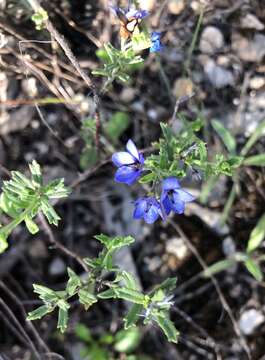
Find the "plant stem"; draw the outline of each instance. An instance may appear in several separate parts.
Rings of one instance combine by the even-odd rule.
[[[8,224],[0,228],[0,236],[4,236],[7,237],[13,230],[16,227],[25,220],[26,216],[30,214],[34,207],[36,206],[37,200],[35,199],[28,207],[13,220]]]

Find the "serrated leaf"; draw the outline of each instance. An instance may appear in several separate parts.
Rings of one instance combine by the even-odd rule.
[[[27,228],[30,233],[34,235],[34,234],[38,233],[39,229],[38,225],[28,216],[26,216],[24,220]]]
[[[245,159],[243,163],[246,166],[261,166],[261,167],[265,166],[265,153],[264,153],[256,155],[252,156],[251,156]]]
[[[265,237],[265,214],[262,215],[262,216],[255,227],[252,231],[250,235],[250,237],[248,241],[247,252],[251,252],[258,248],[259,246],[262,242]]]
[[[216,120],[212,120],[212,122],[211,123],[214,129],[222,140],[227,149],[231,154],[235,154],[236,150],[236,141],[233,135],[224,127],[222,123]]]
[[[67,283],[67,287],[66,288],[67,293],[71,296],[73,296],[78,288],[79,287],[82,285],[81,279],[77,275],[72,269],[68,268],[67,268],[69,279]]]
[[[139,318],[143,310],[143,306],[139,304],[133,304],[125,318],[123,319],[124,321],[124,325],[125,329],[127,329],[135,325]]]
[[[126,271],[122,271],[120,274],[122,278],[123,282],[124,280],[125,287],[136,290],[139,290],[139,285],[136,280],[134,276],[130,273]]]
[[[102,292],[97,295],[99,297],[97,298],[106,299],[116,298],[116,294],[112,288],[109,289]]]
[[[177,343],[178,341],[178,339],[179,333],[175,327],[174,323],[165,316],[163,315],[158,314],[153,317],[154,320],[159,326],[170,342]]]
[[[54,307],[46,305],[43,305],[28,314],[27,319],[28,320],[32,321],[33,320],[40,319],[47,314],[53,311]]]
[[[244,262],[245,265],[248,270],[253,276],[257,281],[261,282],[263,279],[263,274],[260,267],[259,266],[254,260],[249,258],[248,260]]]
[[[39,187],[42,186],[43,178],[42,180],[41,168],[39,164],[34,160],[33,160],[31,164],[29,164],[30,171],[32,175],[32,182],[35,186]]]
[[[68,309],[60,307],[59,310],[58,318],[57,327],[61,332],[62,333],[64,333],[67,328],[69,316],[68,318]]]
[[[100,234],[100,235],[93,236],[104,245],[105,245],[108,250],[112,250],[120,248],[124,246],[128,246],[129,245],[135,241],[133,237],[129,236],[123,237],[122,236],[118,236],[113,238],[107,236],[103,234]]]
[[[79,299],[80,303],[84,305],[86,311],[90,307],[95,303],[97,302],[97,298],[87,290],[85,289],[80,289],[78,292]]]
[[[43,213],[47,219],[49,223],[50,224],[54,224],[52,225],[58,226],[58,223],[61,218],[59,216],[54,209],[49,203],[48,200],[44,199],[42,199],[41,202],[40,207]]]
[[[217,262],[209,267],[203,271],[203,276],[206,277],[210,277],[220,272],[228,269],[234,265],[235,265],[236,261],[233,259],[226,259]]]
[[[124,287],[122,288],[116,287],[118,288],[113,288],[114,292],[115,292],[116,298],[122,299],[127,301],[131,302],[145,306],[147,306],[150,300],[150,297],[147,295],[145,295],[138,291]]]
[[[34,292],[38,294],[39,294],[40,299],[41,299],[45,302],[49,303],[53,303],[57,301],[58,300],[58,296],[55,291],[44,286],[36,284],[33,284]]]

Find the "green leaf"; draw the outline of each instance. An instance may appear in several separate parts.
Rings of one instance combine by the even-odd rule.
[[[33,320],[40,319],[47,314],[53,311],[54,307],[46,305],[43,305],[28,314],[27,319],[28,320]]]
[[[117,143],[117,142],[120,137],[127,129],[130,123],[130,120],[128,114],[124,112],[116,112],[110,119],[106,124],[105,128],[105,132],[109,138],[114,142],[112,143]]]
[[[99,297],[97,298],[106,299],[116,298],[116,294],[114,290],[111,288],[109,289],[104,291],[96,295]]]
[[[98,159],[98,153],[96,147],[92,145],[87,145],[84,149],[80,157],[80,167],[84,170],[85,170],[93,166],[97,163]]]
[[[256,129],[247,142],[241,151],[240,155],[244,156],[247,154],[252,147],[259,139],[261,137],[264,135],[265,135],[265,120],[260,123],[260,124]]]
[[[251,156],[245,159],[243,163],[246,166],[261,166],[261,167],[265,166],[265,153],[264,153],[256,155],[252,156]]]
[[[155,180],[156,176],[155,174],[151,172],[151,173],[148,174],[140,178],[139,182],[142,184],[149,183]]]
[[[95,303],[97,302],[97,298],[87,290],[85,289],[80,289],[78,293],[80,303],[84,305],[86,311],[90,307]]]
[[[38,225],[28,216],[26,216],[24,220],[27,228],[30,233],[34,235],[34,234],[38,233],[39,229]]]
[[[260,246],[260,245],[265,237],[265,214],[262,215],[262,216],[255,227],[252,231],[249,238],[247,248],[247,252],[249,253],[253,251]]]
[[[105,245],[108,250],[112,250],[120,248],[124,246],[128,246],[129,245],[135,241],[133,237],[129,236],[123,237],[122,236],[118,236],[113,238],[111,238],[103,234],[100,234],[100,235],[93,236],[104,245]]]
[[[136,290],[131,289],[124,287],[121,288],[117,287],[118,288],[113,288],[116,298],[122,299],[127,301],[131,302],[145,306],[147,306],[150,300],[150,297],[147,295],[145,295],[140,292]]]
[[[54,224],[52,225],[58,226],[58,223],[61,218],[59,216],[54,209],[46,199],[42,199],[41,202],[40,208],[43,213],[47,219],[49,223],[50,224]]]
[[[77,290],[82,284],[81,280],[72,269],[68,268],[67,268],[69,279],[67,283],[67,285],[66,290],[69,295],[72,296],[76,293]]]
[[[150,295],[154,295],[158,290],[161,290],[167,293],[171,292],[176,289],[177,277],[172,277],[167,279],[160,284],[156,286],[155,287],[150,293]]]
[[[254,260],[249,258],[248,260],[244,262],[245,265],[248,270],[253,276],[257,281],[261,282],[263,279],[263,274],[260,267],[259,266]]]
[[[158,314],[158,315],[153,316],[154,321],[157,323],[164,333],[169,341],[177,344],[178,340],[179,333],[175,327],[174,323],[170,320],[163,314],[162,315]]]
[[[34,291],[35,293],[39,294],[40,299],[47,303],[52,303],[57,302],[58,298],[58,296],[55,291],[52,290],[46,287],[41,285],[33,284]]]
[[[61,333],[64,333],[67,328],[68,320],[68,310],[60,307],[59,309],[59,313],[58,318],[57,328],[60,329]]]
[[[115,341],[114,348],[117,352],[124,353],[128,353],[132,352],[137,349],[140,343],[141,339],[141,334],[138,328],[134,327],[126,330],[122,330],[117,333],[115,337]]]
[[[222,125],[222,123],[216,120],[212,120],[212,122],[211,123],[214,129],[222,140],[227,149],[231,154],[235,154],[236,150],[236,141],[232,134]]]
[[[139,285],[136,280],[134,276],[130,273],[126,271],[122,271],[119,275],[120,275],[122,280],[124,281],[125,287],[136,290],[139,290]]]
[[[75,328],[75,333],[78,338],[83,341],[87,343],[89,343],[93,340],[89,328],[85,325],[81,323],[78,323]]]
[[[143,310],[143,306],[139,304],[133,304],[130,309],[128,313],[124,319],[124,325],[125,329],[127,329],[135,325],[139,318]]]
[[[1,234],[0,232],[0,254],[4,252],[8,247],[7,236],[6,234],[2,232]]]
[[[32,183],[37,187],[38,187],[42,186],[43,180],[41,172],[41,168],[39,164],[34,160],[33,160],[31,164],[29,164],[30,171],[32,175]]]
[[[210,277],[222,271],[226,270],[231,267],[236,263],[235,259],[226,259],[217,262],[206,269],[204,270],[203,275],[205,277]]]

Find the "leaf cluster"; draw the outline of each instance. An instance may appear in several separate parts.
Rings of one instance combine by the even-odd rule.
[[[170,294],[175,287],[176,283],[176,278],[169,279],[153,290],[146,294],[141,291],[137,282],[133,275],[113,264],[113,257],[114,253],[124,246],[128,246],[134,242],[134,239],[130,236],[112,238],[102,234],[94,237],[103,244],[103,248],[96,259],[86,258],[83,260],[89,268],[86,278],[78,276],[72,269],[68,268],[68,280],[67,285],[64,291],[55,291],[39,285],[34,285],[34,290],[45,304],[28,314],[28,320],[34,320],[42,317],[57,308],[59,309],[58,324],[57,326],[63,333],[67,327],[68,317],[68,311],[70,307],[69,300],[75,296],[84,307],[86,311],[95,303],[100,300],[118,299],[130,302],[132,306],[124,320],[125,330],[135,325],[140,319],[144,318],[144,325],[152,322],[158,324],[167,337],[169,341],[177,342],[178,332],[169,318],[169,312],[170,308],[173,303]],[[114,280],[103,280],[109,278],[108,273]]]
[[[60,218],[53,207],[50,202],[53,199],[57,199],[66,197],[70,191],[65,187],[63,179],[58,179],[50,182],[46,185],[44,184],[40,166],[35,160],[29,166],[31,177],[30,179],[18,171],[11,171],[11,179],[3,182],[2,192],[0,196],[0,210],[11,218],[12,221],[8,224],[0,228],[0,252],[3,252],[7,247],[7,238],[16,226],[23,221],[31,234],[36,234],[39,230],[38,226],[33,219],[41,211],[47,219],[49,223],[57,226]]]

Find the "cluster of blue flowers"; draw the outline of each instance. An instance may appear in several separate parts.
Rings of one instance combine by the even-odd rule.
[[[182,189],[176,177],[169,177],[162,181],[162,189],[159,201],[153,196],[139,198],[135,203],[135,208],[133,216],[135,219],[139,219],[143,218],[145,222],[150,224],[155,222],[160,216],[164,221],[171,211],[180,214],[184,213],[185,207],[185,203],[190,202],[194,200],[194,196]],[[140,177],[144,170],[144,158],[143,153],[139,152],[132,140],[129,140],[126,145],[126,151],[114,153],[112,159],[114,165],[118,168],[115,174],[115,182],[124,183],[131,186]]]
[[[128,9],[128,10],[129,11],[125,12],[123,10],[118,7],[114,7],[113,9],[117,16],[121,19],[121,15],[125,18],[128,23],[128,24],[134,20],[140,21],[145,18],[150,14],[147,10]],[[150,53],[159,52],[163,49],[163,45],[161,43],[161,33],[156,31],[151,33],[151,40]],[[133,33],[133,29],[135,26],[133,22],[132,24],[133,28],[131,29],[131,33]]]

